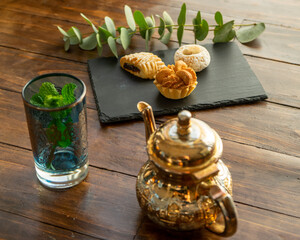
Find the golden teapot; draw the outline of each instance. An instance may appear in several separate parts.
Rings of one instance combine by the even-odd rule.
[[[139,102],[137,106],[143,117],[145,125],[147,145],[147,149],[149,160],[144,164],[139,173],[137,179],[136,188],[137,198],[140,206],[150,219],[159,225],[168,229],[181,231],[196,230],[204,227],[217,234],[223,236],[231,236],[236,232],[237,226],[237,212],[232,197],[232,180],[231,175],[227,167],[220,158],[223,150],[223,145],[221,139],[217,133],[204,122],[192,117],[190,112],[185,110],[179,112],[178,117],[167,121],[158,128],[156,126],[151,106],[144,102]]]

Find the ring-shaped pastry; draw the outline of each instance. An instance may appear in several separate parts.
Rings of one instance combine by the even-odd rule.
[[[183,61],[196,72],[199,72],[206,68],[210,63],[211,58],[209,53],[205,47],[198,45],[192,44],[190,45],[185,45],[179,48],[175,53],[174,58],[174,62],[181,60]]]

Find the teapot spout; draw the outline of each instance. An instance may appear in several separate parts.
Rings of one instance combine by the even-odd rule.
[[[141,112],[144,122],[145,126],[146,142],[147,142],[150,136],[156,129],[156,125],[153,113],[152,108],[148,103],[141,101],[137,103],[137,107],[140,112]]]

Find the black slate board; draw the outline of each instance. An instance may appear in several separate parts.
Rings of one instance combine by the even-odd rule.
[[[92,59],[88,61],[88,68],[98,110],[100,121],[103,123],[108,123],[142,118],[136,106],[139,101],[145,101],[151,105],[156,116],[161,115],[174,114],[183,109],[192,110],[197,110],[230,105],[252,102],[262,100],[267,98],[266,93],[236,44],[232,42],[221,44],[208,44],[204,45],[211,55],[211,63],[207,68],[197,74],[198,80],[198,84],[195,90],[186,98],[178,100],[167,99],[160,94],[152,80],[145,80],[134,76],[121,68],[119,64],[119,60],[113,57]],[[173,56],[177,49],[171,49],[167,50],[152,52],[157,55],[167,64],[174,64]]]

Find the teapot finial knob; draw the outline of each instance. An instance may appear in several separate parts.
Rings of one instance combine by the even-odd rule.
[[[177,124],[178,130],[178,134],[182,136],[186,135],[190,133],[190,121],[192,116],[190,112],[186,110],[182,110],[184,111],[179,112],[178,117],[178,126]]]

